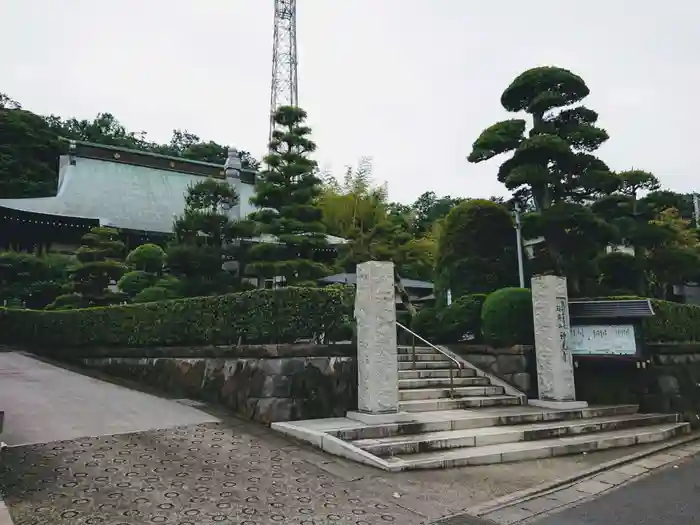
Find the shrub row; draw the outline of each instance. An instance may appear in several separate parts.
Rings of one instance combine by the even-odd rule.
[[[182,299],[140,304],[59,311],[45,311],[0,309],[0,344],[58,347],[115,346],[120,347],[238,344],[288,343],[325,334],[329,340],[347,337],[347,324],[352,321],[354,287],[333,286],[324,288],[287,288],[276,290],[261,290],[217,296]]]
[[[700,306],[681,304],[667,301],[652,299],[651,302],[656,316],[643,319],[643,335],[645,340],[649,342],[683,343],[700,341]]]

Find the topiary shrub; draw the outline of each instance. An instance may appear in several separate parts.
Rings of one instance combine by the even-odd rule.
[[[465,340],[471,340],[477,343],[481,338],[481,316],[482,308],[487,296],[486,294],[474,294],[463,296],[454,301],[451,305],[440,310],[437,321],[437,340],[441,343],[456,343]]]
[[[503,287],[516,284],[518,273],[517,258],[513,220],[508,211],[503,205],[486,200],[466,200],[453,208],[443,221],[437,244],[436,263],[437,270],[435,287],[439,300],[444,297],[447,290],[451,289],[453,298],[475,293],[488,293]]]
[[[117,283],[119,289],[130,297],[134,297],[135,296],[147,288],[151,287],[158,278],[153,274],[143,271],[137,270],[126,273],[122,276]]]
[[[534,344],[534,334],[532,296],[530,289],[514,288],[504,288],[494,292],[487,297],[483,305],[481,316],[483,338],[489,344],[496,347],[511,346],[517,344]]]
[[[20,344],[43,349],[77,347],[125,347],[206,345],[288,343],[301,339],[313,339],[322,334],[336,333],[339,327],[353,318],[354,287],[300,288],[289,287],[277,290],[261,290],[217,296],[170,300],[137,304],[56,311],[4,310],[0,327],[0,344]]]
[[[129,253],[126,260],[127,264],[136,270],[142,271],[158,275],[162,272],[166,256],[164,251],[160,246],[153,244],[144,244],[139,246]]]

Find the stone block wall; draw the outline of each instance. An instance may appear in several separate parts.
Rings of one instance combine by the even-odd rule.
[[[578,365],[575,370],[577,397],[592,404],[639,404],[641,412],[680,413],[696,428],[700,428],[700,343],[671,344],[663,343],[647,344],[647,363],[643,367],[634,360],[598,358],[594,359],[577,358]]]
[[[260,345],[262,346],[167,349],[111,349],[102,351],[90,350],[90,356],[74,354],[70,360],[87,367],[100,370],[112,376],[130,379],[159,388],[175,396],[203,400],[223,405],[239,415],[265,424],[278,421],[344,416],[346,412],[357,408],[357,370],[355,357],[347,354],[349,349],[341,345]]]
[[[481,370],[499,378],[528,395],[529,398],[537,397],[536,365],[534,347],[527,345],[516,345],[512,347],[500,348],[493,348],[487,345],[465,344],[454,344],[445,346]]]

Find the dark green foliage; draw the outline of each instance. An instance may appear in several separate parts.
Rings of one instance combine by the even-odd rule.
[[[437,342],[446,344],[451,343],[456,343],[466,339],[472,342],[478,342],[482,339],[481,314],[483,305],[487,297],[487,294],[473,294],[460,297],[449,306],[443,308],[439,311],[438,320],[438,327]]]
[[[159,277],[145,271],[136,270],[124,274],[117,283],[119,289],[130,297],[134,297],[135,296],[145,289],[153,285],[158,278]]]
[[[426,306],[419,309],[416,314],[410,321],[410,329],[420,336],[431,342],[438,342],[436,337],[439,328],[438,323],[438,314],[436,309]]]
[[[643,270],[637,258],[630,254],[619,252],[611,252],[598,257],[596,262],[599,273],[599,284],[602,295],[627,295],[636,293],[640,282],[643,278]]]
[[[15,300],[31,308],[42,308],[51,303],[57,296],[67,292],[69,287],[66,276],[66,272],[71,263],[67,257],[52,255],[47,255],[39,257],[32,254],[13,252],[0,252],[0,301],[7,300]]]
[[[457,299],[463,295],[474,293],[488,293],[500,288],[516,284],[518,279],[516,244],[516,235],[511,217],[504,206],[487,200],[468,200],[452,209],[444,220],[442,231],[438,241],[436,261],[437,280],[436,285],[438,295],[442,301],[447,290],[451,288],[453,298]]]
[[[118,303],[124,300],[124,295],[114,293],[108,290],[110,284],[119,280],[129,268],[123,263],[125,248],[124,243],[120,241],[118,231],[110,228],[96,227],[82,237],[82,243],[75,256],[81,264],[71,270],[70,276],[73,286],[73,291],[82,297],[82,307],[103,306]]]
[[[169,289],[157,286],[152,286],[147,288],[146,288],[137,293],[133,299],[133,303],[145,303],[169,300],[176,297],[175,293]]]
[[[263,242],[251,247],[248,254],[249,262],[245,272],[258,277],[269,278],[282,275],[288,285],[309,284],[329,273],[330,269],[325,263],[332,257],[325,235],[326,230],[322,220],[322,211],[317,202],[322,190],[321,181],[316,174],[316,163],[308,157],[315,149],[315,145],[309,137],[311,130],[305,124],[306,114],[302,109],[294,107],[280,107],[274,116],[279,128],[273,134],[270,144],[270,154],[264,159],[268,168],[260,173],[256,181],[256,195],[250,201],[261,209],[251,216],[258,235],[266,236],[270,242]]]
[[[700,306],[680,304],[667,301],[652,299],[655,316],[643,319],[643,335],[646,342],[700,342]]]
[[[169,273],[181,281],[177,295],[189,297],[228,293],[241,290],[241,267],[245,268],[246,250],[240,241],[252,236],[251,226],[248,222],[231,220],[227,210],[239,203],[239,197],[234,187],[227,182],[213,179],[205,179],[189,188],[186,198],[186,207],[182,216],[176,219],[174,226],[176,243],[168,247],[165,259]],[[238,271],[227,272],[223,267],[225,259],[235,259],[238,264]]]
[[[297,339],[319,337],[325,333],[332,333],[353,315],[354,287],[302,288],[289,287],[281,290],[262,290],[211,297],[192,298],[150,303],[60,311],[0,310],[0,344],[18,344],[33,346],[65,348],[70,347],[110,346],[114,347],[208,345],[245,343],[252,344],[293,342]]]
[[[0,108],[0,198],[43,197],[55,195],[58,176],[58,158],[66,148],[59,140],[58,135],[39,115],[9,106]]]
[[[153,244],[143,244],[131,251],[127,257],[126,261],[134,270],[146,272],[153,274],[161,275],[165,261],[165,253],[160,246]]]
[[[513,288],[504,288],[494,292],[487,297],[482,308],[482,331],[485,342],[496,347],[502,347],[520,344],[534,344],[533,310],[531,293],[529,289]]]

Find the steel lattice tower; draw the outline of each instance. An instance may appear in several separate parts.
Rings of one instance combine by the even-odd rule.
[[[296,0],[275,0],[272,68],[269,139],[275,127],[272,117],[279,106],[298,106],[298,82],[297,67],[298,63],[296,29]]]

